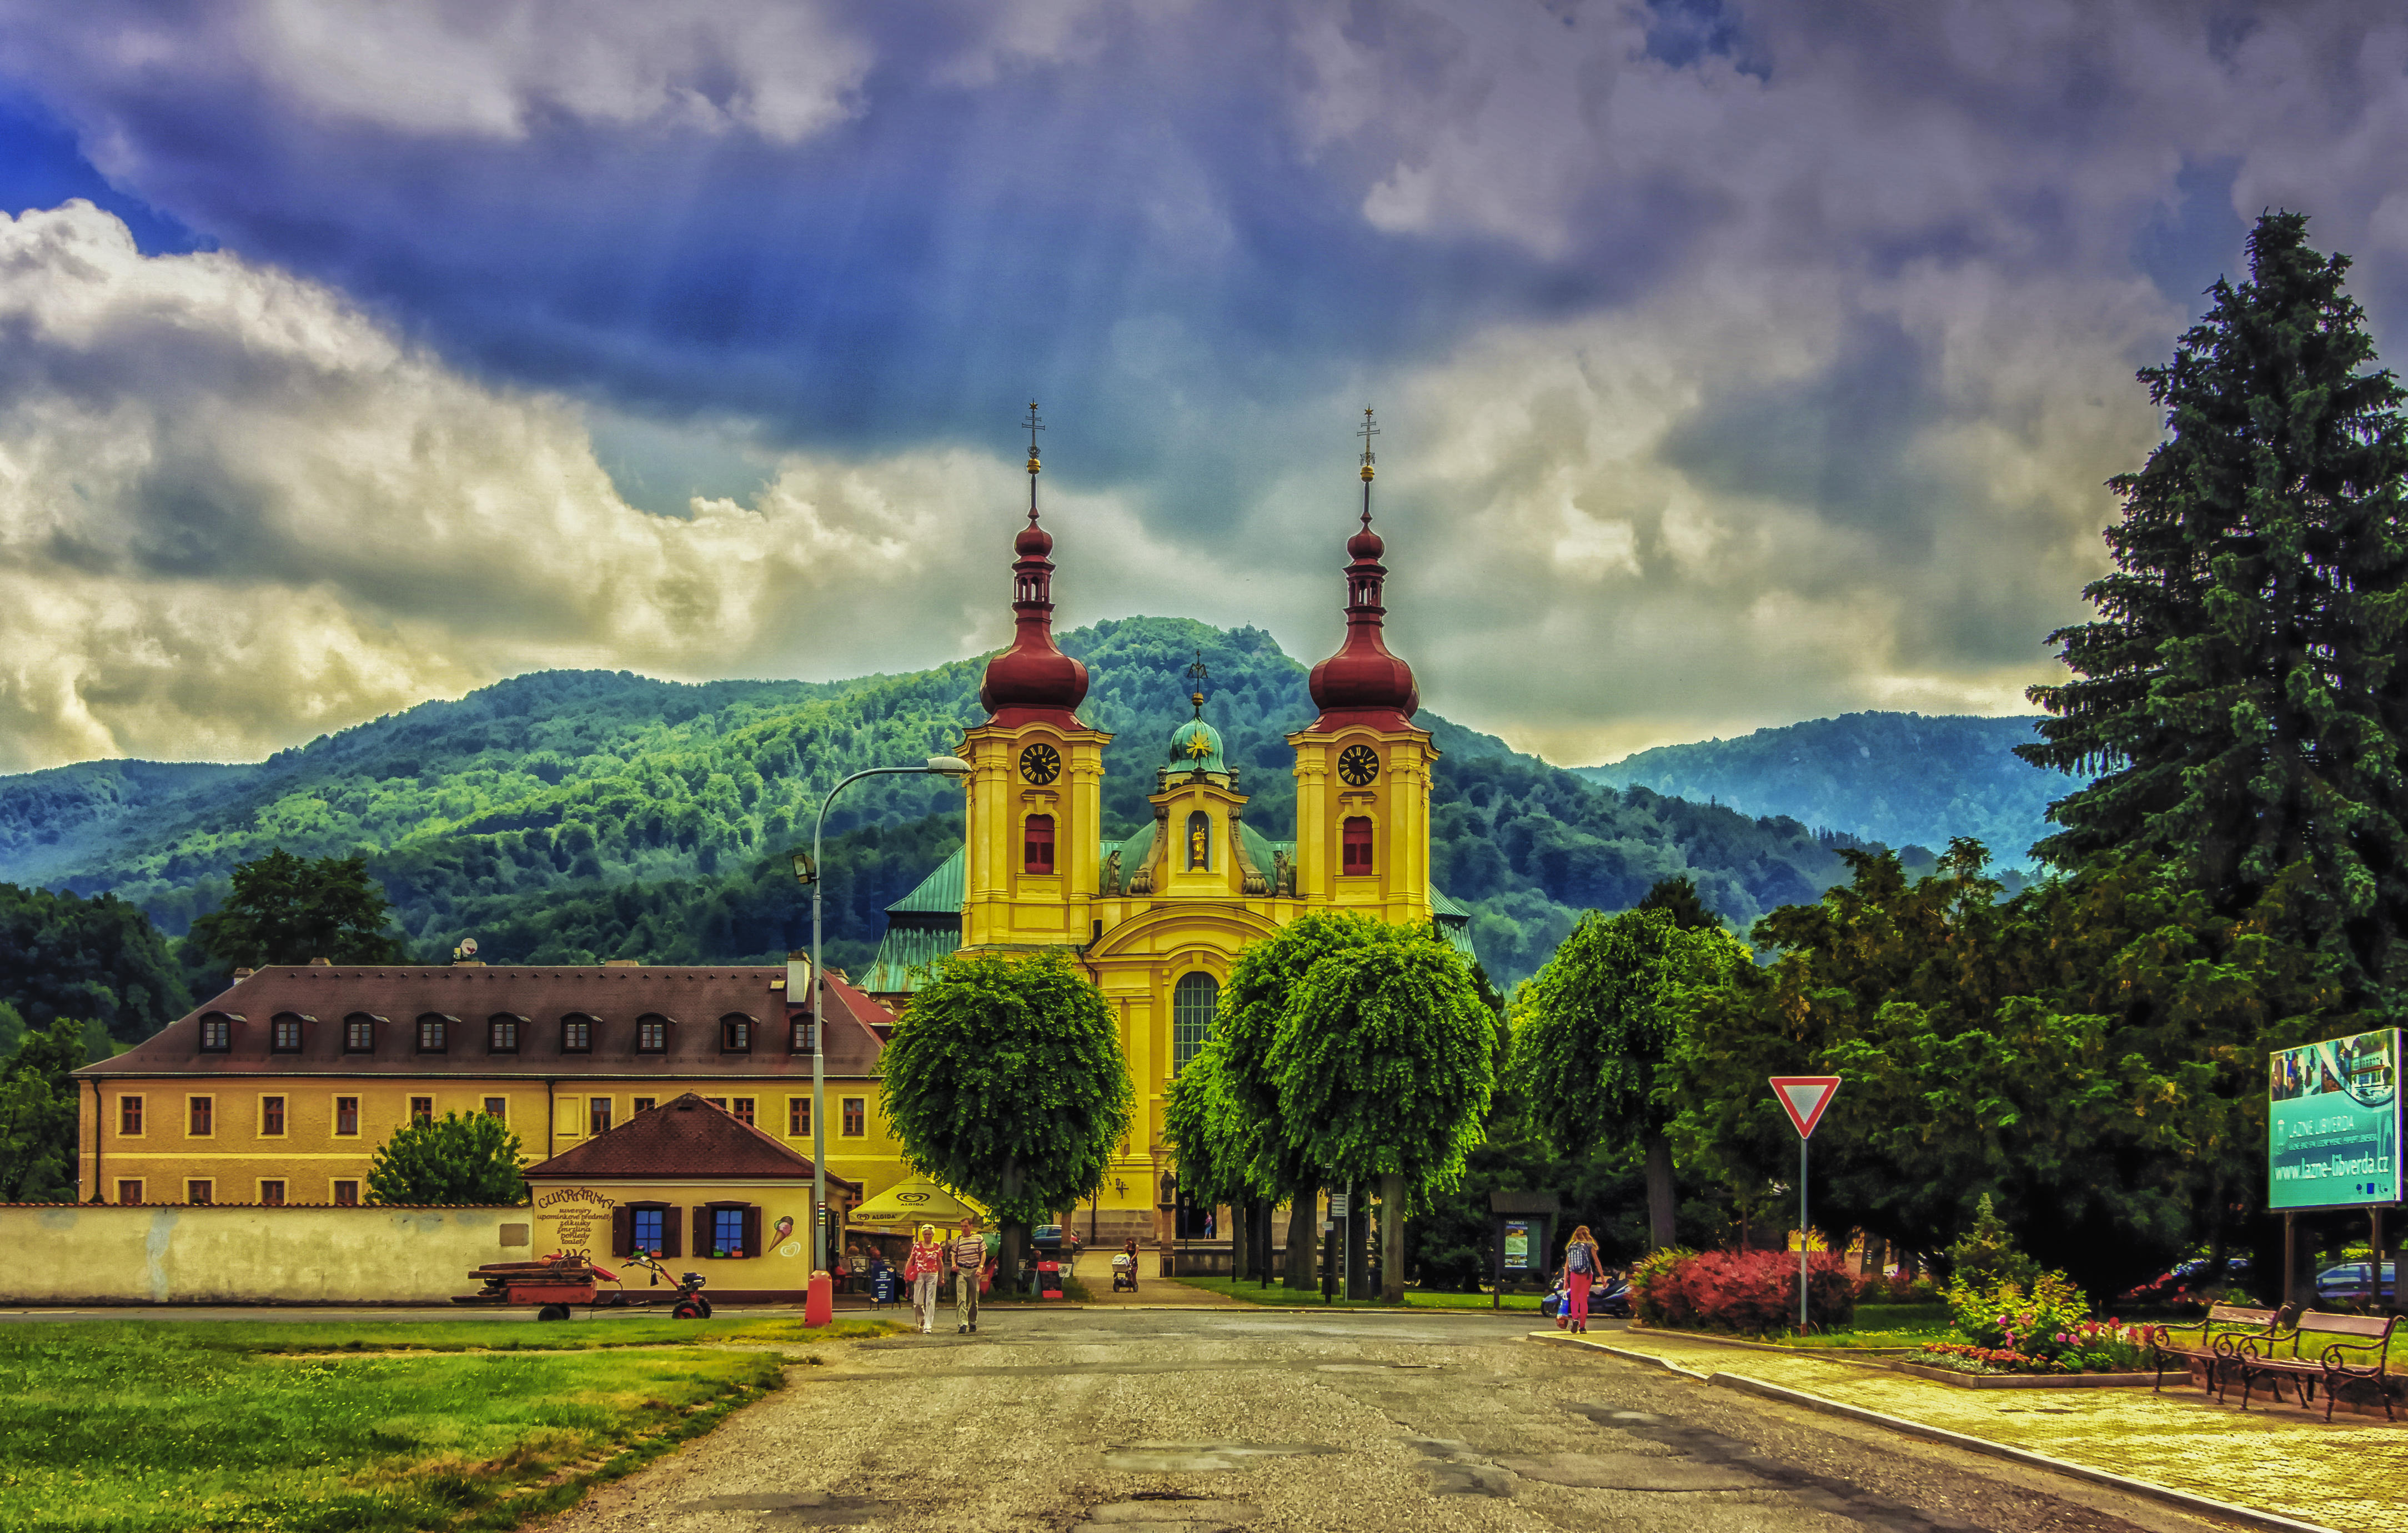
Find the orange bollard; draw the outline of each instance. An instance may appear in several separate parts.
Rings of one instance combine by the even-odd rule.
[[[804,1320],[808,1327],[822,1327],[833,1324],[833,1282],[830,1274],[824,1271],[814,1271],[809,1279]]]

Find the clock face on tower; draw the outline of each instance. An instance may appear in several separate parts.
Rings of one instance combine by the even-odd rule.
[[[1338,767],[1339,775],[1346,784],[1358,787],[1369,784],[1377,775],[1379,763],[1375,752],[1367,746],[1357,744],[1347,748],[1339,757]]]
[[[1028,782],[1040,786],[1052,783],[1059,774],[1061,762],[1058,752],[1049,744],[1039,742],[1030,744],[1021,753],[1019,759],[1020,772]]]

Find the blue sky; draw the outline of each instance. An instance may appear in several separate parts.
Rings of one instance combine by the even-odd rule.
[[[1569,763],[1857,708],[2004,712],[2054,666],[2042,641],[2102,566],[2108,475],[2136,466],[2158,429],[2132,371],[2162,358],[2261,208],[2306,209],[2385,337],[2408,295],[2408,201],[2393,165],[2408,115],[2408,23],[2378,6],[1595,3],[666,5],[233,3],[189,13],[96,0],[72,8],[0,3],[0,770],[108,754],[239,758],[528,667],[599,664],[671,676],[844,675],[928,664],[1003,641],[1020,412],[1040,399],[1065,623],[1147,610],[1266,626],[1306,660],[1335,643],[1354,419],[1379,405],[1394,634],[1433,709]]]

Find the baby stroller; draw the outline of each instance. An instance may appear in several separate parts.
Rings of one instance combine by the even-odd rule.
[[[1115,1253],[1111,1259],[1112,1273],[1111,1287],[1112,1292],[1136,1292],[1138,1288],[1138,1259],[1132,1253]]]
[[[1570,1299],[1569,1272],[1558,1272],[1550,1292],[1541,1299],[1540,1310],[1542,1316],[1555,1320],[1558,1328],[1563,1328],[1569,1322],[1568,1310]]]

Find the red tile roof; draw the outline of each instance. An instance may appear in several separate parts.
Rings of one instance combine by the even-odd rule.
[[[807,1011],[809,1002],[790,1009],[783,992],[784,967],[768,966],[514,967],[455,966],[366,967],[294,966],[262,968],[122,1054],[85,1067],[78,1075],[106,1077],[275,1075],[678,1079],[727,1079],[810,1075],[810,1054],[791,1049],[790,1015]],[[832,1013],[824,1042],[828,1075],[857,1078],[874,1074],[892,1014],[854,987],[831,976]],[[302,1047],[294,1053],[272,1053],[273,1021],[280,1013],[303,1018]],[[751,1053],[722,1053],[720,1023],[731,1015],[752,1021]],[[665,1053],[638,1053],[638,1022],[652,1015],[668,1020]],[[346,1053],[344,1021],[359,1014],[376,1020],[372,1052]],[[419,1053],[417,1023],[423,1015],[447,1019],[446,1051]],[[565,1053],[563,1021],[573,1016],[593,1019],[590,1053]],[[201,1053],[201,1023],[211,1016],[231,1020],[229,1050]],[[518,1018],[516,1053],[491,1051],[489,1023],[497,1018]]]
[[[652,1110],[637,1113],[622,1125],[524,1170],[528,1181],[559,1181],[756,1178],[808,1180],[814,1174],[810,1160],[691,1092]],[[860,1184],[830,1173],[829,1182],[858,1196]]]

